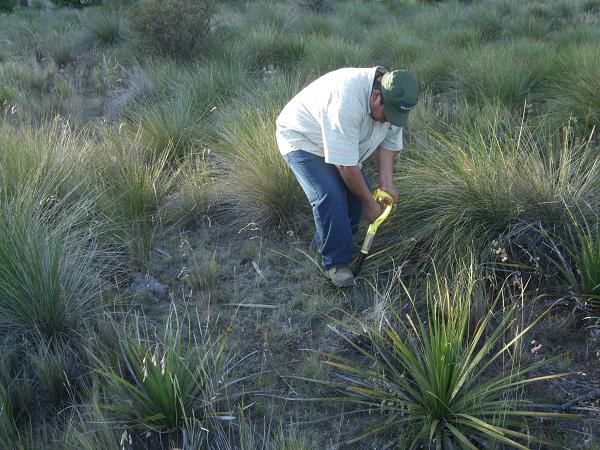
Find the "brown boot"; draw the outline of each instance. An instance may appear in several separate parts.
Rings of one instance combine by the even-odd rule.
[[[354,285],[354,276],[351,270],[347,268],[343,267],[335,267],[326,271],[328,276],[336,287],[350,287]]]

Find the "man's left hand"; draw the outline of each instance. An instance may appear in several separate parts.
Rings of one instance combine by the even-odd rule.
[[[397,190],[394,185],[381,185],[380,183],[379,188],[389,194],[393,197],[393,206],[397,205],[399,195]],[[389,199],[388,202],[384,201],[385,204],[389,204]]]

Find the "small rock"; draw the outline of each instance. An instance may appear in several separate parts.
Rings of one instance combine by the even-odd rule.
[[[147,292],[151,293],[159,297],[167,297],[169,292],[169,288],[148,274],[143,274],[136,271],[133,275],[133,280],[129,287],[130,292],[135,295]]]

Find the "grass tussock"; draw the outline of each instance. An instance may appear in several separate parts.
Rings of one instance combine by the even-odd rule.
[[[105,153],[98,156],[99,169],[98,173],[102,196],[101,202],[104,213],[111,223],[111,228],[118,240],[116,245],[127,250],[136,267],[145,267],[150,260],[152,244],[156,235],[160,232],[163,221],[162,210],[168,197],[172,193],[176,173],[168,163],[170,156],[170,148],[158,150],[143,143],[141,133],[131,138],[116,135],[107,137]]]
[[[238,99],[236,103],[219,112],[219,142],[217,146],[217,156],[222,159],[225,173],[225,183],[220,191],[223,200],[232,206],[230,213],[238,223],[245,224],[249,222],[275,227],[292,223],[298,218],[299,206],[304,204],[304,198],[295,178],[279,152],[275,138],[275,120],[286,101],[301,88],[301,80],[291,77],[274,77],[265,83],[258,83],[254,89]]]
[[[69,208],[31,204],[21,201],[7,202],[3,200],[0,204],[0,301],[0,327],[13,338],[26,337],[35,340],[40,338],[46,341],[65,341],[81,333],[84,326],[99,314],[102,270],[96,245],[96,237],[90,228],[81,226],[84,219],[81,214],[92,205],[81,201]]]
[[[569,205],[597,204],[599,162],[597,156],[589,152],[587,146],[572,145],[568,139],[541,141],[526,125],[482,118],[465,117],[465,125],[448,134],[431,131],[427,140],[419,142],[417,151],[411,152],[401,163],[402,168],[397,180],[399,190],[403,192],[393,224],[385,231],[390,248],[401,248],[410,241],[410,246],[417,244],[423,255],[435,255],[439,264],[453,255],[462,254],[470,248],[477,254],[485,255],[491,241],[516,227],[534,223],[559,224],[568,216],[562,201]]]

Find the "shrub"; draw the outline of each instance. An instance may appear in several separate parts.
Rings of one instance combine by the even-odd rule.
[[[16,4],[16,0],[0,0],[0,12],[5,12],[10,13],[15,8]]]
[[[81,8],[88,6],[101,5],[103,0],[49,0],[54,4],[60,7],[64,7]]]
[[[209,31],[216,8],[216,3],[212,0],[142,0],[137,6],[132,9],[129,18],[133,30],[139,33],[143,45],[158,53],[184,59],[191,57],[198,44],[202,43]]]
[[[506,308],[496,324],[496,313],[491,310],[470,330],[470,309],[473,299],[473,284],[462,281],[453,285],[437,277],[427,285],[425,297],[428,308],[426,318],[415,307],[420,302],[405,290],[413,311],[404,317],[391,305],[391,312],[375,327],[351,316],[349,321],[336,320],[333,330],[355,350],[361,358],[324,354],[324,363],[336,369],[337,380],[330,384],[342,394],[331,401],[355,403],[358,412],[372,411],[367,421],[346,443],[351,444],[377,433],[391,433],[392,442],[402,448],[479,448],[481,443],[497,442],[516,448],[526,448],[520,442],[548,443],[533,436],[524,426],[525,420],[543,417],[574,418],[567,414],[554,413],[528,407],[530,400],[521,396],[520,388],[533,382],[561,378],[567,374],[531,375],[553,360],[542,360],[525,367],[519,365],[513,354],[524,336],[543,315],[531,324],[512,328],[520,314],[515,306]],[[399,304],[389,298],[390,305]]]

